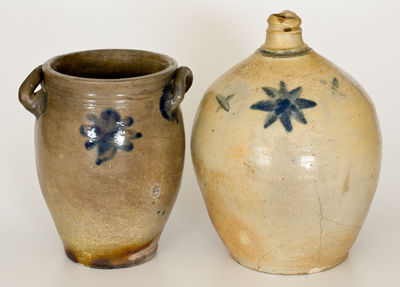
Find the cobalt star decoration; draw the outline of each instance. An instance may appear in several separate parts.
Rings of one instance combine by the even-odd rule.
[[[301,109],[314,108],[317,104],[313,101],[302,98],[300,96],[302,89],[300,86],[290,91],[287,90],[286,83],[280,80],[280,86],[279,90],[271,87],[262,87],[263,91],[273,100],[263,100],[254,104],[249,108],[256,110],[270,112],[267,116],[264,125],[264,129],[271,125],[279,118],[286,131],[291,132],[293,128],[292,129],[291,117],[303,124],[308,123]]]

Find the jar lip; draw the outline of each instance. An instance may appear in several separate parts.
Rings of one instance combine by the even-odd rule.
[[[83,83],[99,84],[106,83],[127,83],[157,80],[165,77],[172,72],[176,70],[178,66],[176,60],[169,56],[151,51],[128,49],[97,49],[91,50],[79,51],[60,55],[52,58],[45,62],[42,66],[44,74],[53,78],[64,80],[70,80]],[[164,66],[163,68],[156,71],[136,76],[131,76],[112,78],[90,77],[80,76],[62,72],[57,70],[54,65],[68,58],[90,56],[99,60],[108,56],[120,57],[117,61],[124,64],[129,57],[132,61],[135,57],[138,62],[142,61],[143,65],[147,61],[153,60],[153,62],[159,61],[160,66]]]

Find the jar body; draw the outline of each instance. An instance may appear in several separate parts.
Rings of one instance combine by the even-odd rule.
[[[131,50],[101,50],[77,53],[54,58],[43,65],[42,96],[46,95],[42,102],[46,103],[44,112],[38,112],[35,127],[35,141],[37,170],[41,189],[69,258],[74,261],[94,268],[118,268],[140,264],[154,257],[160,235],[174,204],[180,185],[184,159],[185,140],[182,117],[179,107],[173,111],[174,118],[167,118],[163,99],[168,98],[165,87],[170,87],[179,72],[173,59],[154,53]],[[108,80],[107,76],[114,77],[113,73],[150,73],[156,69],[163,70],[149,75]],[[38,67],[27,79],[28,85],[34,76],[39,80]],[[22,97],[21,102],[33,110],[37,107]],[[87,78],[67,75],[71,72],[84,74]],[[91,74],[105,79],[90,79]],[[25,88],[25,82],[21,87],[20,95]],[[42,105],[36,111],[44,111]],[[107,67],[97,67],[106,63]]]
[[[268,55],[259,50],[247,59],[235,66],[215,82],[207,91],[198,110],[192,135],[192,156],[198,181],[211,219],[219,235],[235,260],[248,267],[270,273],[291,274],[312,273],[333,267],[344,260],[363,223],[375,191],[380,167],[381,149],[380,133],[374,109],[361,87],[331,63],[313,51],[291,57],[280,57]]]

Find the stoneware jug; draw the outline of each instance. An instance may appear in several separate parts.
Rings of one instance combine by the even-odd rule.
[[[294,12],[284,11],[269,17],[266,41],[255,53],[232,68],[211,85],[200,104],[194,125],[191,144],[193,161],[199,184],[213,225],[234,259],[244,266],[264,272],[283,274],[297,274],[318,272],[335,266],[343,261],[356,238],[366,216],[377,185],[381,156],[381,138],[375,110],[365,91],[351,77],[307,46],[302,39],[299,17]]]
[[[140,264],[154,257],[160,235],[174,204],[180,184],[183,165],[185,140],[182,117],[179,106],[192,82],[192,74],[188,67],[178,67],[175,60],[167,56],[151,52],[132,50],[92,50],[55,57],[33,71],[20,87],[19,98],[24,107],[36,116],[35,133],[36,163],[41,189],[63,243],[67,256],[72,260],[91,267],[102,268],[118,268]],[[34,92],[40,83],[41,90]]]

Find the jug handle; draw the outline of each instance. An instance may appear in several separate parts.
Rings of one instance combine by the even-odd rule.
[[[38,85],[42,83],[43,79],[43,75],[42,66],[40,65],[33,70],[27,77],[21,85],[19,89],[19,100],[24,107],[38,118],[43,114],[46,108],[47,101],[45,92],[42,87],[38,92],[34,92]]]
[[[164,88],[163,95],[160,102],[160,107],[163,117],[171,121],[175,120],[177,116],[177,111],[180,105],[184,98],[185,93],[188,91],[192,84],[193,80],[193,75],[191,70],[187,66],[183,66],[178,68],[175,74],[171,84],[170,84]]]

